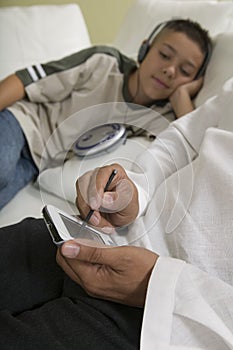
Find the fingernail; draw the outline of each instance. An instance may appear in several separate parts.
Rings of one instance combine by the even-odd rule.
[[[91,221],[93,225],[98,225],[100,220],[99,219],[96,215],[97,214],[93,214],[91,217]]]
[[[66,257],[70,258],[74,258],[79,254],[80,248],[78,245],[76,245],[68,243],[64,243],[62,247],[62,254]]]
[[[114,232],[114,228],[112,227],[104,226],[106,227],[102,227],[101,230],[102,231],[107,234],[112,234]]]
[[[90,200],[90,207],[93,209],[98,209],[98,204],[96,198],[92,197]]]
[[[105,195],[104,193],[104,201],[107,203],[112,204],[113,202],[113,198],[111,194],[106,193]]]

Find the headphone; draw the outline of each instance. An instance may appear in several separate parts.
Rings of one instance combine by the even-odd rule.
[[[154,37],[156,37],[162,30],[170,21],[164,21],[157,25],[146,40],[144,40],[139,49],[137,60],[140,65],[145,58],[149,50]],[[202,76],[204,75],[206,69],[211,57],[212,52],[212,48],[210,44],[208,43],[206,55],[205,56],[202,64],[200,68],[195,77],[195,79],[197,79]]]

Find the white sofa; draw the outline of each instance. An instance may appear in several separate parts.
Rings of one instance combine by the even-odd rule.
[[[66,5],[50,5],[26,7],[16,7],[0,8],[0,45],[1,49],[0,64],[0,80],[17,69],[33,63],[42,62],[61,57],[91,45],[87,27],[79,6],[74,4]],[[144,38],[146,38],[157,23],[169,19],[173,16],[189,17],[197,20],[210,31],[215,43],[213,54],[206,75],[204,86],[195,101],[197,106],[201,105],[207,98],[216,94],[226,80],[233,75],[232,59],[233,55],[233,1],[175,1],[137,0],[128,13],[113,44],[131,57],[136,57],[138,47]],[[41,174],[38,182],[30,184],[18,193],[14,199],[4,208],[0,212],[0,227],[14,223],[28,216],[40,217],[43,205],[49,203],[69,212],[75,212],[74,200],[75,196],[75,182],[77,171],[81,167],[83,172],[96,166],[119,160],[127,167],[134,161],[137,154],[145,150],[148,145],[148,141],[144,139],[137,139],[132,141],[112,152],[104,156],[84,161],[74,157],[62,167],[46,170]]]
[[[10,7],[0,8],[0,45],[1,49],[0,64],[0,80],[17,69],[25,67],[30,64],[40,62],[44,62],[62,57],[91,45],[88,31],[81,11],[78,5],[72,4],[58,6],[52,5],[21,7]],[[18,193],[14,199],[4,208],[0,212],[0,226],[4,226],[18,221],[27,216],[41,217],[41,209],[44,203],[53,203],[62,208],[67,210],[67,202],[57,197],[39,189],[37,184],[30,184]]]

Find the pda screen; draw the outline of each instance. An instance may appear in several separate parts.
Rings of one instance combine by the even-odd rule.
[[[97,241],[103,242],[101,238],[96,234],[89,229],[88,227],[84,226],[84,227],[72,220],[66,217],[61,214],[59,214],[63,222],[70,234],[73,238],[82,238],[89,239]]]

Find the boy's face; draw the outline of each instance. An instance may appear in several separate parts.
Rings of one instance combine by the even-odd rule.
[[[202,64],[204,57],[197,43],[188,38],[184,33],[165,29],[158,36],[150,48],[140,67],[140,88],[141,92],[148,101],[149,102],[154,100],[165,99],[169,97],[174,92],[177,87],[193,80]]]

